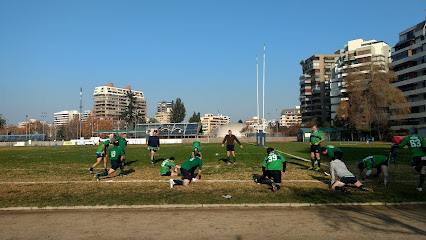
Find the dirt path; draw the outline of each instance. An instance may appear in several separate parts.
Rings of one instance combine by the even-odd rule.
[[[191,239],[323,239],[402,239],[419,240],[426,239],[426,206],[421,204],[416,206],[366,206],[344,207],[324,207],[240,208],[162,209],[113,209],[91,210],[47,210],[25,211],[6,211],[0,212],[0,239]]]

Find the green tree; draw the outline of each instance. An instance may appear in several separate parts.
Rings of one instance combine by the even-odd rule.
[[[196,113],[194,112],[196,111],[194,111],[192,116],[189,120],[190,123],[194,123],[201,122],[200,112]]]
[[[402,91],[391,84],[397,80],[396,74],[391,70],[385,69],[385,66],[377,64],[369,64],[355,72],[351,72],[344,80],[345,87],[346,85],[348,101],[342,101],[336,113],[342,119],[347,122],[348,126],[361,131],[371,131],[373,125],[375,126],[380,140],[382,140],[382,131],[387,128],[391,114],[401,118],[410,112],[410,105]]]
[[[136,94],[133,92],[129,90],[126,94],[127,100],[127,105],[125,111],[119,116],[120,120],[124,120],[126,124],[126,128],[129,129],[134,129],[136,122],[140,116],[137,101]]]
[[[186,113],[185,107],[183,102],[182,102],[180,98],[177,98],[176,101],[172,101],[170,121],[172,123],[181,123],[185,119]]]
[[[1,129],[5,128],[6,124],[6,119],[3,118],[2,114],[0,114],[0,129]]]
[[[237,122],[239,123],[243,123],[243,121],[241,119]]]

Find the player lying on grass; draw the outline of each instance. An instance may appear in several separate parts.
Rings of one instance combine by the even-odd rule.
[[[111,141],[114,146],[109,150],[109,154],[111,167],[109,170],[104,172],[100,174],[95,175],[97,181],[99,181],[100,177],[110,175],[113,173],[120,167],[121,172],[120,176],[124,176],[124,163],[125,155],[123,149],[119,146],[119,142],[114,139],[111,139]]]
[[[182,164],[180,170],[183,176],[183,181],[170,179],[170,186],[172,189],[174,185],[182,185],[187,186],[189,185],[191,181],[195,181],[200,179],[201,178],[202,168],[202,160],[199,158],[200,156],[198,152],[195,156],[188,159]],[[194,179],[193,177],[194,173],[197,168],[199,169],[197,175]]]
[[[358,165],[359,172],[358,177],[362,179],[363,180],[370,176],[373,168],[376,168],[377,170],[376,174],[373,176],[379,176],[381,172],[383,172],[384,178],[383,182],[380,183],[386,186],[387,185],[388,175],[388,159],[386,156],[380,155],[373,155],[365,158]],[[366,167],[367,170],[365,174],[363,174],[363,171]]]
[[[253,179],[258,183],[262,183],[267,179],[273,179],[273,182],[271,183],[272,187],[272,191],[275,192],[281,188],[282,179],[285,175],[286,167],[286,162],[284,158],[280,153],[276,153],[274,149],[272,148],[268,148],[267,151],[267,155],[264,159],[262,166],[262,170],[263,174],[259,179]]]
[[[365,187],[361,182],[357,180],[353,174],[348,170],[345,164],[341,160],[337,159],[330,159],[330,166],[331,182],[330,187],[334,190],[339,190],[343,192],[349,192],[351,188],[345,188],[344,186],[348,184],[353,184],[354,186],[359,188],[364,191],[370,191],[370,189]],[[339,179],[340,180],[335,181],[335,177],[336,175]]]
[[[180,168],[180,166],[175,164],[175,159],[174,157],[170,157],[170,158],[163,161],[161,165],[160,171],[160,175],[163,176],[178,176],[178,173],[173,169],[172,171],[172,168]]]
[[[96,153],[97,160],[95,164],[92,165],[89,169],[90,174],[93,174],[93,171],[96,166],[100,164],[103,159],[104,165],[104,170],[107,171],[108,171],[107,166],[107,152],[110,142],[110,141],[113,137],[113,134],[110,134],[109,137],[111,139],[108,139],[101,144]]]
[[[194,143],[193,141],[192,148],[192,157],[196,157],[195,156],[198,152],[200,155],[200,159],[202,159],[201,148],[201,143],[199,141],[195,141]]]
[[[425,179],[426,165],[426,141],[423,136],[418,135],[418,128],[409,128],[409,136],[405,137],[399,145],[392,143],[392,147],[397,148],[402,148],[406,145],[408,146],[409,152],[412,158],[411,162],[411,166],[413,173],[419,174],[420,172],[420,177],[418,187],[415,189],[421,193]]]

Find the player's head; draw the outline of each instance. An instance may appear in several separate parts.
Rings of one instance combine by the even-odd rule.
[[[114,134],[112,133],[110,134],[109,135],[110,140],[111,139],[114,138]]]
[[[311,129],[314,133],[317,129],[317,125],[313,125],[311,128]]]
[[[358,165],[358,169],[361,171],[363,171],[363,170],[365,167],[365,163],[364,162],[360,162]]]
[[[267,148],[267,154],[268,154],[274,151],[274,149],[272,148]]]
[[[409,133],[412,134],[418,134],[418,129],[414,127],[413,127],[409,129]]]
[[[112,138],[111,141],[114,146],[118,146],[119,145],[118,141],[114,138]]]
[[[124,138],[126,138],[127,134],[128,133],[123,133],[122,136]]]
[[[324,155],[328,153],[328,152],[327,148],[323,147],[322,146],[321,151]]]
[[[231,135],[232,135],[232,130],[228,130],[228,134]]]
[[[153,133],[154,136],[156,136],[157,132],[157,130],[154,130]]]
[[[174,157],[170,157],[169,160],[173,162],[175,162],[175,158]]]
[[[198,152],[198,148],[196,147],[194,147],[194,152]]]

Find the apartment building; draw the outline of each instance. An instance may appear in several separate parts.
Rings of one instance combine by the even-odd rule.
[[[296,106],[296,108],[288,109],[283,109],[281,113],[280,122],[280,126],[288,127],[296,125],[302,124],[302,115],[300,111],[300,106]]]
[[[339,102],[348,100],[348,95],[344,83],[345,77],[351,72],[361,71],[368,72],[365,67],[372,63],[383,65],[383,69],[388,72],[391,53],[391,49],[388,44],[382,41],[370,40],[366,42],[363,38],[350,41],[344,45],[344,49],[340,49],[334,53],[338,55],[335,62],[332,66],[331,71],[330,104],[331,102],[331,117],[332,121],[336,117],[336,112],[340,104]]]
[[[76,110],[71,110],[69,111],[63,111],[55,113],[54,114],[54,126],[59,126],[67,124],[73,120],[74,119],[78,119],[80,115],[78,111]]]
[[[219,126],[227,124],[229,120],[229,117],[227,116],[219,115],[215,115],[208,113],[210,114],[205,114],[204,117],[201,117],[201,120],[203,135],[208,135],[215,129]]]
[[[264,132],[266,127],[267,127],[267,123],[266,119],[261,119],[257,116],[255,116],[251,119],[246,119],[244,122],[244,124],[251,126],[257,132]]]
[[[130,91],[135,94],[136,100],[136,106],[138,114],[142,118],[146,118],[146,100],[142,91],[132,90],[130,86],[124,88],[114,87],[113,83],[110,83],[104,86],[99,86],[95,88],[93,95],[94,99],[94,103],[93,112],[94,117],[102,119],[107,119],[113,121],[118,121],[120,116],[125,110],[129,103],[127,92]]]
[[[331,120],[330,95],[331,66],[339,55],[333,54],[316,54],[301,62],[303,74],[299,79],[300,81],[300,111],[302,115],[302,123],[304,123],[315,120],[315,121],[330,122]]]
[[[392,126],[391,128],[395,130],[402,129],[407,129],[411,127],[415,127],[419,128],[419,133],[425,136],[426,134],[426,39],[426,21],[421,22],[399,33],[399,41],[394,47],[394,51],[392,54],[392,61],[393,69],[398,76],[398,80],[393,85],[399,88],[404,94],[411,105],[411,113],[401,121],[394,121],[397,116],[391,116]]]
[[[155,115],[155,119],[160,123],[170,123],[170,119],[172,107],[172,102],[162,101],[157,103],[157,111]]]

